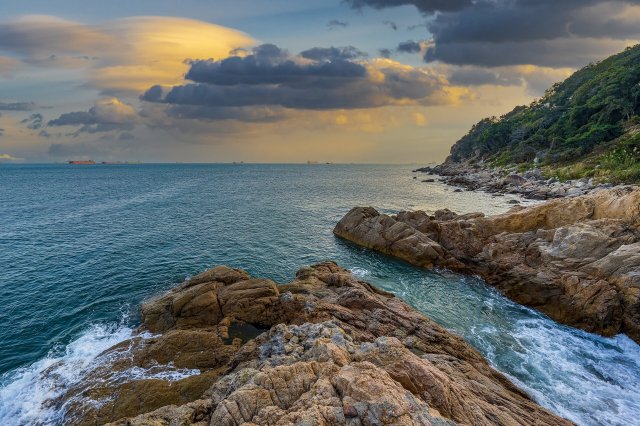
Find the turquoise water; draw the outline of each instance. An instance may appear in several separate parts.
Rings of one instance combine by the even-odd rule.
[[[387,213],[405,209],[435,210],[446,207],[459,212],[482,211],[494,214],[508,209],[507,198],[467,192],[457,193],[438,183],[423,183],[413,177],[410,166],[312,165],[5,165],[0,167],[0,347],[0,424],[56,424],[60,414],[45,403],[94,367],[101,351],[129,336],[136,324],[138,303],[215,264],[225,264],[246,269],[253,275],[288,282],[300,266],[332,258],[378,286],[394,292],[449,329],[460,334],[543,405],[581,424],[631,424],[640,416],[640,347],[623,336],[607,339],[559,325],[536,312],[509,302],[477,279],[448,273],[427,272],[334,238],[331,231],[336,222],[354,205],[372,205]],[[55,380],[39,373],[54,368]]]

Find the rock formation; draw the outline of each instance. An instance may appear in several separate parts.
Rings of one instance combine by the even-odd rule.
[[[640,188],[624,187],[596,191],[584,196],[554,200],[532,207],[515,206],[505,214],[487,217],[480,213],[459,215],[443,209],[430,216],[424,212],[402,212],[394,216],[384,215],[369,207],[352,209],[335,227],[334,234],[363,246],[400,258],[418,266],[428,268],[439,267],[479,275],[514,301],[538,309],[560,322],[605,335],[623,333],[640,343]]]
[[[334,263],[325,263],[301,269],[293,282],[279,286],[269,280],[251,279],[245,272],[225,267],[217,267],[193,278],[166,294],[143,305],[142,312],[143,323],[139,335],[107,351],[104,355],[108,361],[57,402],[66,408],[65,424],[93,425],[113,421],[112,425],[362,425],[449,425],[458,424],[491,425],[556,425],[571,424],[539,406],[501,374],[491,368],[479,353],[457,336],[447,331],[394,296],[357,279]],[[188,368],[193,374],[180,380],[142,379],[130,375],[115,381],[108,378],[133,366],[144,369]]]
[[[489,192],[496,195],[509,194],[517,194],[527,199],[543,200],[573,196],[584,195],[594,190],[610,188],[614,186],[613,184],[601,182],[586,178],[561,182],[555,177],[545,178],[541,170],[536,168],[525,172],[519,173],[515,167],[507,168],[494,168],[483,162],[474,163],[446,161],[434,167],[422,167],[413,171],[441,176],[440,181],[450,185],[463,187],[469,190]],[[421,182],[430,182],[435,179],[425,179]]]

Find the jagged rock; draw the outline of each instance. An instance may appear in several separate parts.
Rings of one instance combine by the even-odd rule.
[[[252,279],[240,272],[228,281],[215,281],[220,276],[209,270],[205,279],[187,282],[167,294],[144,305],[145,322],[140,335],[105,352],[109,361],[56,403],[71,407],[64,424],[101,424],[111,421],[113,426],[172,425],[276,425],[305,424],[350,425],[433,425],[476,424],[567,425],[572,424],[540,407],[499,372],[493,370],[475,349],[392,295],[356,278],[335,264],[330,262],[300,269],[292,283],[277,286],[269,280]],[[191,376],[174,382],[168,379],[109,381],[109,374],[132,364],[156,368],[175,368],[178,363],[185,368],[195,368]],[[184,306],[210,292],[207,300],[216,307],[198,303],[194,314],[185,315]],[[145,328],[164,329],[161,335],[145,336]],[[201,311],[217,314],[200,316]]]
[[[421,267],[443,267],[467,273],[479,274],[513,300],[540,310],[560,322],[605,335],[624,333],[640,343],[640,257],[635,250],[640,243],[640,188],[626,187],[593,192],[585,196],[556,200],[532,207],[515,206],[508,213],[489,217],[475,216],[436,215],[432,218],[423,212],[402,212],[395,216],[383,215],[371,208],[354,208],[337,225],[333,233],[356,243],[402,259]],[[388,244],[389,241],[420,241],[421,246],[430,248],[431,255],[426,262],[425,257],[407,244]]]

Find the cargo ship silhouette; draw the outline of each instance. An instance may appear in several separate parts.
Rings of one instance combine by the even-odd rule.
[[[95,161],[91,160],[72,160],[67,162],[69,163],[67,164],[78,165],[95,165],[96,163]]]

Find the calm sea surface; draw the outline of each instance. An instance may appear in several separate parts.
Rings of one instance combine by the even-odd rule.
[[[464,337],[487,357],[493,365],[529,392],[539,403],[568,418],[585,425],[630,425],[640,418],[640,347],[623,336],[607,339],[562,326],[529,309],[510,302],[476,278],[421,270],[334,238],[331,231],[336,222],[354,205],[371,205],[387,213],[411,208],[432,211],[446,207],[458,212],[498,213],[508,210],[507,198],[467,192],[455,193],[450,187],[413,179],[410,166],[331,165],[0,165],[0,425],[57,424],[60,414],[43,403],[77,381],[93,367],[98,353],[129,336],[136,325],[139,303],[212,266],[222,264],[244,268],[254,276],[271,278],[279,282],[291,281],[299,267],[328,259],[335,260],[365,279],[396,294],[443,325]],[[46,369],[56,372],[55,379],[40,373]]]

